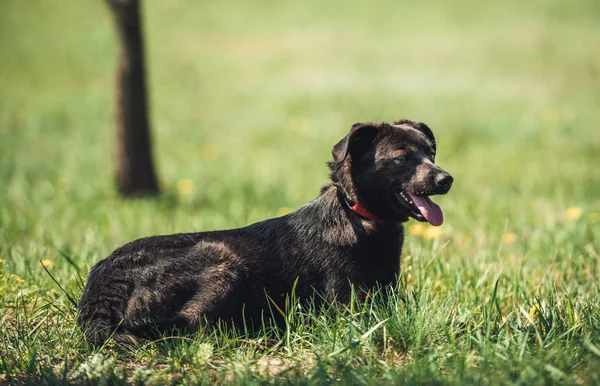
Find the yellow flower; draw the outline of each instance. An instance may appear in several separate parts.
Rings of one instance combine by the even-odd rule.
[[[6,261],[4,259],[0,259],[0,264],[2,264]]]
[[[529,311],[529,315],[532,320],[534,320],[540,308],[539,307],[537,304],[533,304],[535,305],[532,305]]]
[[[517,240],[518,236],[517,234],[513,232],[508,232],[510,233],[505,233],[502,237],[502,242],[507,245],[513,244],[516,240]]]
[[[566,219],[569,221],[573,221],[577,220],[581,217],[582,213],[582,209],[579,207],[571,207],[566,210],[565,215]]]
[[[23,279],[19,276],[15,274],[13,274],[9,277],[18,283],[23,283],[26,281]]]
[[[425,229],[425,227],[420,223],[415,223],[411,225],[410,225],[408,229],[410,234],[417,237],[422,235]]]
[[[40,262],[44,267],[48,267],[52,265],[52,261],[47,259],[43,259],[45,260],[41,260]]]
[[[435,239],[439,237],[444,233],[441,227],[435,227],[431,226],[426,229],[425,230],[423,235],[424,237],[425,238],[430,240]]]
[[[598,223],[600,220],[600,214],[595,212],[589,215],[589,219],[592,224]]]
[[[292,208],[286,207],[282,207],[277,210],[277,215],[278,217],[283,216],[292,212],[293,210]]]
[[[193,190],[193,181],[189,179],[182,179],[177,182],[177,194],[181,196],[187,196],[191,194]]]

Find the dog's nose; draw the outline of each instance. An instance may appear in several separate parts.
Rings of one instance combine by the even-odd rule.
[[[437,186],[440,187],[445,188],[450,186],[453,182],[454,181],[453,177],[449,174],[445,172],[441,172],[436,176],[435,181]]]

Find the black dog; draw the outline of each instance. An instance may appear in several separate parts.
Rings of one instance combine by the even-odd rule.
[[[332,148],[333,162],[329,163],[332,182],[324,187],[317,198],[295,212],[238,229],[143,238],[124,245],[92,268],[80,303],[78,320],[91,344],[103,343],[112,334],[117,340],[148,336],[149,332],[178,328],[190,332],[197,331],[202,321],[256,322],[274,302],[280,306],[296,282],[296,297],[309,300],[317,292],[330,301],[349,302],[353,285],[363,297],[372,287],[396,283],[403,240],[403,223],[410,217],[436,225],[443,222],[442,210],[428,196],[448,193],[453,181],[450,175],[434,164],[436,146],[433,134],[425,124],[402,119],[393,124],[377,123],[354,124],[348,135]]]

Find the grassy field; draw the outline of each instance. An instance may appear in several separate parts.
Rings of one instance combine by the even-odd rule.
[[[599,1],[412,1],[378,0],[369,2],[297,1],[144,2],[155,151],[163,194],[157,199],[122,200],[112,185],[112,103],[116,45],[110,18],[102,1],[3,0],[0,11],[0,383],[106,383],[373,384],[600,384],[600,5]],[[451,194],[438,200],[447,220],[440,229],[409,222],[399,288],[334,319],[322,311],[289,307],[287,330],[248,335],[216,329],[188,339],[168,339],[125,350],[112,343],[98,350],[87,347],[75,323],[76,310],[41,265],[77,300],[90,267],[124,242],[147,235],[238,227],[297,208],[315,197],[326,180],[330,149],[356,121],[391,120],[403,117],[430,124],[438,139],[438,163],[456,178]]]

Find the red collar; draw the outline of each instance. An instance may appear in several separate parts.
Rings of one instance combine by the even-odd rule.
[[[348,199],[348,195],[346,191],[343,186],[339,183],[332,181],[332,185],[336,187],[338,192],[341,196],[341,197],[349,208],[356,213],[362,217],[374,221],[383,221],[382,219],[372,213],[364,206],[357,202],[352,205]]]
[[[370,220],[377,221],[382,221],[382,219],[373,214],[366,208],[359,203],[355,203],[354,205],[350,207],[353,211],[361,216]]]

